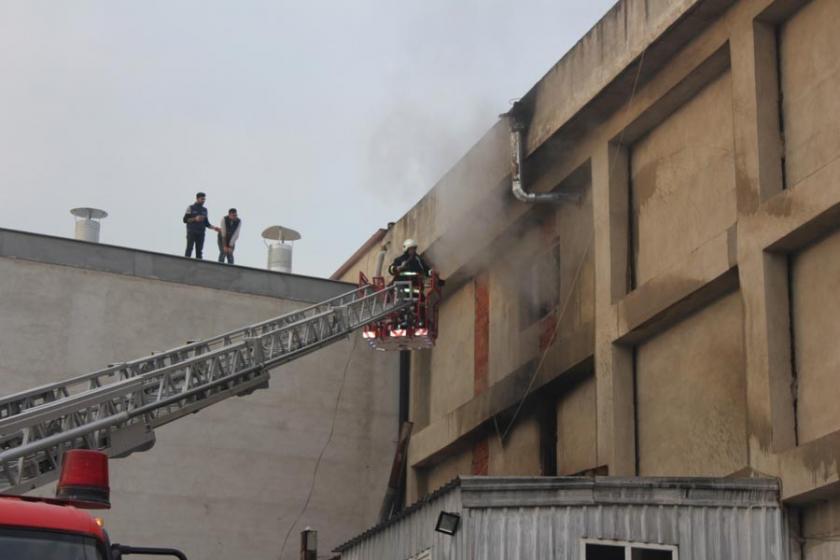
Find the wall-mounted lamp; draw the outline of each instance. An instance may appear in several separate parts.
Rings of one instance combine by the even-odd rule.
[[[438,518],[435,528],[435,531],[443,533],[452,536],[457,532],[460,521],[460,515],[458,514],[441,511]]]

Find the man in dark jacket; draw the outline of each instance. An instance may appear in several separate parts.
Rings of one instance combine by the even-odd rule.
[[[395,277],[395,280],[407,280],[414,277],[421,276],[430,276],[432,270],[418,253],[417,250],[418,244],[412,239],[406,239],[403,245],[404,253],[395,259],[388,269],[390,274]]]
[[[229,264],[234,264],[234,258],[233,254],[236,242],[239,236],[241,221],[238,217],[236,208],[231,208],[226,216],[223,217],[220,223],[220,231],[218,235],[219,256],[218,261],[222,264],[226,259]]]
[[[195,203],[187,207],[183,218],[187,231],[187,245],[185,253],[185,257],[191,257],[193,248],[195,245],[196,259],[203,259],[203,249],[205,234],[207,228],[220,232],[220,228],[213,226],[208,219],[208,212],[204,204],[207,196],[202,192],[197,192]]]
[[[398,324],[399,328],[406,328],[414,323],[418,327],[423,327],[426,310],[424,302],[423,278],[431,276],[433,271],[417,251],[418,243],[412,239],[406,239],[403,244],[404,253],[395,259],[388,269],[389,273],[394,277],[394,281],[412,281],[411,288],[405,289],[407,295],[418,299],[419,303],[418,309],[419,317],[413,308],[406,309],[400,313]]]

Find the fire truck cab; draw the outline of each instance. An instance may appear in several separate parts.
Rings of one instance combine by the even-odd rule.
[[[20,560],[119,560],[126,556],[136,554],[169,557],[188,560],[182,552],[174,549],[135,547],[111,543],[101,520],[88,513],[86,509],[106,509],[110,508],[107,457],[104,453],[85,450],[70,450],[65,453],[56,498],[42,498],[18,496],[0,496],[0,558]]]

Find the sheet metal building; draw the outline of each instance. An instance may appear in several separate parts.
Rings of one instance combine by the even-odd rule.
[[[767,479],[568,477],[459,477],[408,509],[403,514],[368,531],[338,547],[342,560],[380,559],[397,560],[534,560],[538,559],[575,560],[781,560],[791,558],[786,517],[780,503],[778,482]],[[441,511],[460,516],[460,524],[454,536],[435,531]]]

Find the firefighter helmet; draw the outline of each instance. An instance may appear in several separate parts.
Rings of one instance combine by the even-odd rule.
[[[407,250],[412,247],[417,248],[418,246],[417,242],[415,240],[408,238],[410,239],[406,239],[403,243],[403,250]]]

